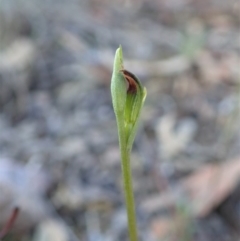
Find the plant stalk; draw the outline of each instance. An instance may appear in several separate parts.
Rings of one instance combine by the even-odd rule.
[[[120,131],[119,134],[119,140],[121,156],[121,162],[122,174],[124,189],[125,200],[127,212],[128,224],[129,235],[130,241],[138,241],[137,226],[135,210],[135,205],[133,189],[132,181],[131,164],[130,159],[131,149],[128,148],[126,144],[126,138],[125,133]]]

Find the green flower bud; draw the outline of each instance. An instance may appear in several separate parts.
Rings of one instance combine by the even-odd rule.
[[[112,78],[111,83],[111,90],[113,106],[117,121],[118,125],[118,131],[120,137],[124,137],[126,146],[130,150],[132,146],[136,133],[137,125],[142,107],[146,97],[146,88],[143,87],[140,82],[135,75],[128,71],[124,69],[123,64],[123,59],[121,45],[117,50],[115,56]]]

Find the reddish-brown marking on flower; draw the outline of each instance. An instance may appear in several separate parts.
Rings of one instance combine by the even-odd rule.
[[[138,81],[136,77],[130,72],[124,69],[123,68],[122,72],[125,78],[128,83],[128,87],[127,92],[130,93],[135,94],[137,91],[137,87]]]

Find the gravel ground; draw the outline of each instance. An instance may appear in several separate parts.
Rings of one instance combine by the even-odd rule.
[[[120,43],[123,47],[125,66],[139,77],[148,90],[148,94],[132,155],[132,165],[140,239],[146,241],[214,241],[239,241],[240,210],[239,189],[240,130],[239,125],[240,97],[240,61],[239,4],[235,1],[194,0],[190,1],[181,0],[121,1],[71,1],[1,0],[0,5],[0,227],[4,224],[15,206],[20,206],[20,214],[12,233],[5,239],[11,241],[62,241],[75,240],[98,241],[127,240],[127,227],[122,190],[117,131],[109,90],[114,52]],[[213,186],[208,187],[215,198],[211,199],[207,193],[202,200],[203,209],[196,211],[194,198],[189,198],[185,192],[190,180],[194,180],[191,187],[197,193],[199,189],[195,182],[204,184],[205,172],[198,172],[210,168],[231,174],[221,177],[218,171]],[[217,193],[219,180],[227,185]],[[190,179],[195,173],[199,174],[199,179]]]

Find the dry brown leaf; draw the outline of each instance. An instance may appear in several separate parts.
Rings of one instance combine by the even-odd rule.
[[[182,183],[188,195],[193,214],[199,217],[203,217],[210,213],[214,208],[222,203],[231,193],[236,187],[240,178],[240,158],[238,158],[219,165],[217,164],[211,164],[207,165],[203,168],[195,173],[186,178]]]
[[[187,204],[190,211],[189,215],[197,217],[203,217],[209,214],[214,208],[222,203],[232,192],[236,187],[240,178],[240,158],[220,164],[209,164],[192,174],[181,182],[181,185],[187,195],[186,196],[188,201]],[[184,217],[177,213],[168,217],[159,217],[153,220],[151,224],[151,230],[153,235],[161,240],[175,240],[181,236],[183,237],[185,234],[190,235],[188,228],[190,224],[190,219]],[[155,201],[162,201],[158,205],[154,204],[154,200],[149,200],[142,207],[148,210],[150,203],[151,209],[154,206],[160,209],[164,207],[163,202],[165,201],[165,208],[174,205],[174,200],[166,197],[170,196],[169,192],[162,195],[160,199],[155,198]]]
[[[152,233],[157,239],[158,240],[170,241],[189,240],[191,240],[186,238],[187,237],[191,238],[191,220],[189,216],[179,212],[174,213],[176,214],[171,215],[168,217],[161,217],[155,218],[151,224],[151,229]]]
[[[172,220],[169,218],[160,218],[153,220],[153,221],[151,225],[151,230],[154,236],[161,239],[164,239],[168,237],[171,230]]]
[[[192,215],[196,217],[203,217],[207,215],[215,208],[223,202],[234,190],[239,182],[240,178],[240,158],[239,158],[220,164],[208,164],[199,170],[190,175],[180,182],[180,188],[173,189],[165,192],[160,195],[154,196],[149,197],[142,202],[141,208],[145,211],[152,214],[162,210],[170,209],[174,207],[178,201],[173,194],[176,193],[180,193],[184,192],[184,197],[190,210]]]
[[[238,56],[234,53],[228,53],[228,55],[225,55],[220,58],[222,59],[216,59],[210,52],[206,51],[202,51],[197,57],[196,59],[196,63],[198,67],[202,77],[201,81],[207,86],[211,86],[224,82],[238,82],[239,80],[239,56]]]

